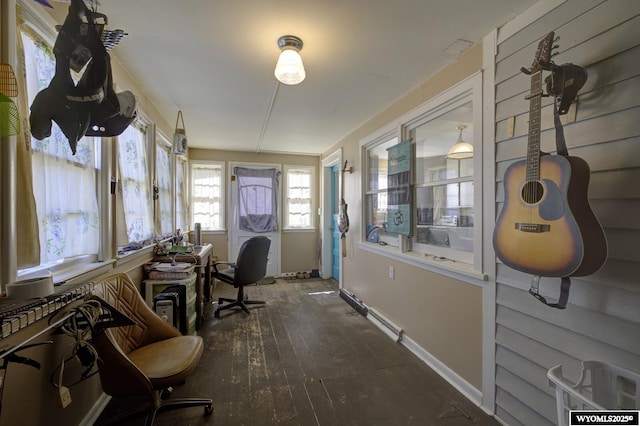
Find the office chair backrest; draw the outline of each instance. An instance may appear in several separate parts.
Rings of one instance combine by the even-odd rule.
[[[265,276],[268,259],[268,254],[271,242],[270,239],[264,236],[256,236],[244,242],[241,247],[236,262],[236,267],[234,281],[235,286],[255,283]]]
[[[106,331],[122,351],[126,354],[144,345],[173,336],[181,335],[178,331],[160,318],[146,303],[127,274],[117,274],[96,285],[93,293],[120,311],[134,320],[137,324],[130,326],[109,328]]]

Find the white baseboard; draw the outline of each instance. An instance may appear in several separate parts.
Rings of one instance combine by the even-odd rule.
[[[389,337],[397,343],[401,341],[404,333],[403,329],[391,321],[372,307],[367,307],[368,311],[367,319],[368,319]]]
[[[80,426],[90,426],[94,425],[101,414],[111,399],[111,397],[103,392],[101,395],[82,421],[81,420]]]
[[[468,399],[487,413],[489,412],[482,407],[482,392],[476,388],[432,355],[403,332],[405,331],[372,307],[367,307],[369,312],[366,318],[375,325],[389,337],[396,342],[402,344],[406,347],[420,359],[464,395]]]
[[[476,405],[481,408],[482,398],[482,392],[476,388],[448,367],[436,358],[405,334],[402,339],[401,343],[436,372],[460,392],[468,399]]]

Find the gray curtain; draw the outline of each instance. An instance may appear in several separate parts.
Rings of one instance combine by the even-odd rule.
[[[238,228],[242,230],[257,233],[275,232],[277,228],[277,214],[278,208],[277,203],[278,197],[279,177],[280,173],[276,168],[260,169],[255,169],[240,167],[234,167],[234,175],[236,176],[238,188]]]

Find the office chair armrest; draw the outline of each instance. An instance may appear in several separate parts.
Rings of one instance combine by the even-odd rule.
[[[232,262],[223,261],[219,261],[212,264],[212,268],[213,267],[215,272],[217,273],[220,272],[217,266],[220,265],[224,265],[228,266],[233,269],[236,269],[236,264]]]

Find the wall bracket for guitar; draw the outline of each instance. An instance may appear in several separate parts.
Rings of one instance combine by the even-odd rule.
[[[577,65],[570,63],[559,65],[552,64],[551,73],[545,80],[547,87],[547,92],[557,97],[558,115],[565,115],[569,110],[570,105],[576,100],[578,91],[583,87],[587,79],[587,73],[583,68]]]

